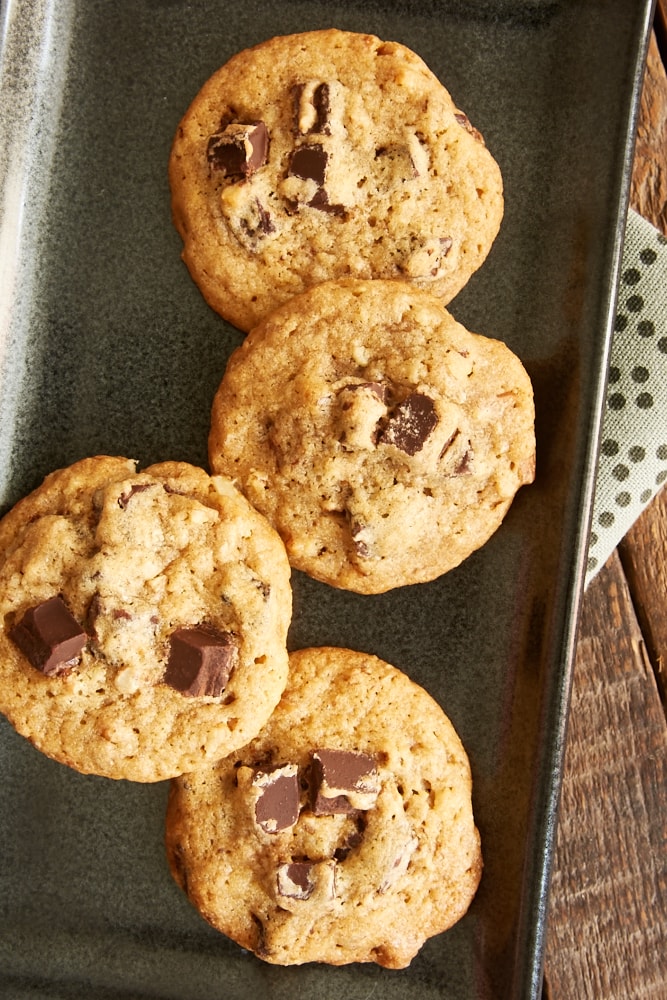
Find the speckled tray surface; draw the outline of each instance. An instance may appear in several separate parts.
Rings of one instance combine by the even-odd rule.
[[[147,787],[81,776],[44,758],[0,719],[0,993],[7,1000],[105,1000],[253,998],[444,998],[539,997],[545,908],[576,616],[580,591],[635,115],[651,3],[524,0],[306,2],[129,0],[3,0],[0,104],[0,512],[58,467],[99,452],[135,457],[142,465],[169,458],[204,464],[210,404],[229,354],[242,337],[208,309],[179,259],[180,242],[170,222],[166,161],[177,122],[203,81],[234,52],[272,35],[332,25],[403,42],[422,55],[483,134],[504,172],[507,212],[490,258],[450,308],[471,329],[502,339],[523,359],[535,383],[539,466],[534,486],[522,490],[499,533],[459,569],[435,582],[370,598],[339,592],[296,574],[291,646],[334,644],[372,651],[409,673],[438,699],[455,724],[472,759],[475,813],[483,840],[486,872],[471,911],[453,930],[429,942],[407,971],[391,972],[374,966],[279,968],[266,966],[216,933],[199,918],[168,875],[162,844],[166,784]]]

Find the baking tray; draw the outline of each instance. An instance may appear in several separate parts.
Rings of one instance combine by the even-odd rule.
[[[4,0],[0,81],[0,509],[2,513],[53,469],[94,453],[126,454],[144,464],[171,458],[205,465],[209,407],[229,354],[242,337],[207,308],[179,259],[180,242],[170,222],[167,158],[179,117],[206,78],[235,51],[275,34],[329,26],[372,33],[407,44],[426,60],[482,133],[503,170],[507,198],[504,225],[488,260],[450,306],[456,318],[475,331],[503,339],[524,360],[536,392],[538,455],[536,483],[521,491],[500,531],[461,567],[439,580],[370,598],[333,590],[295,573],[291,648],[329,643],[371,651],[404,670],[436,697],[455,724],[471,757],[475,806],[486,866],[477,898],[462,922],[428,943],[406,971],[389,971],[373,966],[278,968],[265,965],[207,927],[171,880],[162,847],[167,784],[143,786],[80,775],[44,758],[0,719],[0,992],[7,1000],[286,998],[476,998],[539,997],[547,893],[566,722],[571,660],[581,587],[637,104],[651,12],[650,2],[567,0],[490,0],[297,2],[138,0]]]

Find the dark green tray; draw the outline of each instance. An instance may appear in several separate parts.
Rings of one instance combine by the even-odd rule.
[[[209,407],[229,353],[242,336],[209,310],[179,259],[180,241],[170,223],[167,159],[176,123],[204,80],[235,51],[272,35],[329,26],[369,32],[407,44],[426,60],[482,133],[503,170],[507,202],[502,230],[488,259],[450,309],[471,330],[503,339],[523,359],[535,383],[539,464],[535,484],[521,491],[500,531],[460,568],[438,581],[370,598],[339,592],[294,574],[295,613],[290,646],[332,644],[372,651],[410,674],[438,699],[458,730],[472,759],[475,810],[487,865],[479,892],[467,916],[451,931],[429,942],[407,971],[393,972],[371,966],[282,968],[266,966],[207,927],[168,875],[162,843],[166,785],[146,787],[81,776],[41,756],[0,719],[0,994],[8,1000],[144,1000],[241,1000],[264,997],[333,1000],[538,997],[548,882],[566,721],[572,650],[580,594],[637,104],[651,4],[624,0],[495,0],[297,2],[133,0],[4,0],[0,73],[0,510],[5,510],[53,469],[95,452],[122,454],[145,464],[171,458],[205,465]]]

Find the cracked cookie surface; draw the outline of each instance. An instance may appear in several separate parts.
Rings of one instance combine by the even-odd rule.
[[[166,462],[137,472],[134,461],[99,455],[53,473],[0,521],[0,708],[17,730],[48,755],[83,772],[142,781],[162,780],[223,756],[254,736],[278,702],[287,679],[286,635],[291,616],[290,570],[283,545],[274,531],[227,480],[184,463]]]
[[[225,760],[172,781],[166,824],[166,846],[172,873],[205,920],[265,961],[276,964],[375,962],[390,968],[406,968],[427,938],[446,930],[465,914],[476,891],[482,871],[481,847],[471,805],[471,772],[466,753],[449,719],[427,692],[394,667],[371,655],[338,648],[303,649],[290,654],[290,679],[278,708],[257,738]]]
[[[169,166],[173,219],[184,243],[183,256],[193,278],[212,307],[242,330],[248,330],[276,306],[314,283],[345,276],[410,280],[449,302],[485,259],[497,234],[504,209],[500,170],[481,137],[420,57],[404,46],[368,35],[330,29],[277,37],[235,55],[206,82],[183,117],[173,143]]]
[[[322,284],[293,299],[253,330],[231,357],[213,404],[209,445],[210,467],[235,479],[252,504],[268,518],[284,540],[292,566],[324,582],[361,593],[378,593],[398,586],[431,580],[451,569],[486,542],[501,524],[519,487],[533,480],[535,460],[533,388],[520,360],[501,342],[465,330],[432,295],[399,282],[349,280]]]

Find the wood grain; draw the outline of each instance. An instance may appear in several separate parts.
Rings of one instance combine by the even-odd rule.
[[[667,778],[667,751],[664,716],[618,555],[614,554],[595,580],[584,603],[574,675],[565,770],[550,903],[546,967],[551,999],[629,1000],[667,997],[665,950],[667,931],[667,886],[665,808],[665,782]]]
[[[544,997],[553,1000],[667,1000],[667,723],[659,692],[667,690],[667,492],[663,491],[650,505],[590,586],[584,599],[573,676],[572,698],[546,940]],[[631,198],[632,206],[667,235],[667,79],[664,62],[667,39],[667,0],[658,0],[655,31],[650,44],[638,129]]]
[[[663,233],[667,233],[667,76],[654,31],[650,41],[637,132],[631,189],[631,204],[643,217],[649,220]]]
[[[663,707],[667,712],[667,557],[667,493],[664,488],[650,506],[633,526],[619,547],[620,556],[651,664],[655,672]]]

